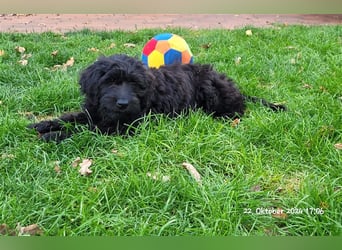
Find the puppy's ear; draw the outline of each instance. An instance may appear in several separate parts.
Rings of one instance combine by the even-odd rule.
[[[105,72],[99,61],[96,61],[95,63],[89,66],[84,70],[81,72],[79,82],[81,89],[81,90],[84,94],[88,94],[93,92],[97,89],[99,81],[101,78],[105,73]]]
[[[99,87],[100,85],[100,80],[106,72],[106,69],[100,57],[98,60],[81,72],[79,82],[81,91],[86,97],[84,105],[84,108],[88,110],[90,112],[97,107],[100,93]]]

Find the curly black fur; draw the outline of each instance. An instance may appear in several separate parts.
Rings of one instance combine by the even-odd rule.
[[[281,105],[276,105],[255,97],[246,97],[240,93],[233,80],[215,71],[210,65],[190,64],[183,65],[179,64],[164,66],[157,69],[151,69],[146,67],[137,59],[124,55],[115,55],[108,57],[101,57],[81,73],[79,84],[82,92],[85,96],[85,101],[82,112],[65,114],[58,119],[50,121],[43,121],[29,126],[35,129],[42,135],[43,139],[61,141],[72,134],[66,128],[65,123],[82,124],[87,124],[93,129],[98,129],[104,133],[126,133],[128,127],[148,113],[163,114],[174,116],[192,109],[201,109],[205,112],[216,117],[232,118],[243,116],[245,108],[245,100],[259,101],[274,110],[282,110],[286,108]]]

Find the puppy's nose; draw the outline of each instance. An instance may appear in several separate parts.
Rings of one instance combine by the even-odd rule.
[[[116,106],[120,109],[126,109],[128,107],[129,101],[126,99],[118,99],[116,103]]]

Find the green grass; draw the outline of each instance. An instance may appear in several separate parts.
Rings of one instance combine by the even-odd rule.
[[[44,235],[336,235],[342,235],[342,206],[341,151],[333,146],[341,142],[342,108],[342,26],[313,27],[295,26],[276,26],[266,29],[250,27],[234,30],[199,30],[173,29],[169,30],[184,37],[190,46],[198,63],[213,63],[216,69],[229,75],[237,81],[242,92],[287,104],[289,112],[273,113],[257,104],[248,104],[247,113],[237,127],[231,127],[231,121],[216,120],[200,112],[191,113],[189,117],[181,116],[173,120],[161,116],[147,117],[135,136],[126,137],[101,135],[85,130],[58,145],[39,141],[35,132],[26,129],[27,125],[36,119],[56,117],[62,113],[79,109],[82,98],[79,94],[77,82],[80,71],[102,54],[124,53],[139,57],[142,47],[148,39],[163,30],[99,32],[83,31],[64,34],[18,34],[0,33],[0,49],[6,53],[0,57],[0,208],[1,214],[0,223],[14,230],[19,222],[22,226],[38,224]],[[71,166],[76,157],[93,160],[91,176],[79,176],[78,169]],[[202,176],[202,185],[198,184],[182,166],[183,161],[193,164]],[[280,208],[286,210],[287,217],[282,219],[266,214],[257,214],[260,208]],[[31,54],[26,67],[18,63],[22,55],[15,50],[16,46],[26,47],[25,54]],[[50,70],[55,65],[64,63],[73,56],[76,64],[66,70]],[[147,173],[171,177],[170,181],[152,180]],[[253,36],[246,36],[245,29],[252,29]],[[134,43],[136,47],[126,48],[124,43]],[[54,171],[58,160],[61,173]],[[99,52],[91,52],[88,48],[98,48]],[[58,49],[57,57],[50,55]],[[241,56],[240,64],[234,61]],[[109,48],[113,42],[117,46]]]

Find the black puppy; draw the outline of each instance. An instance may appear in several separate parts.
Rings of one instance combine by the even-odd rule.
[[[178,64],[164,66],[157,69],[149,69],[136,59],[125,55],[115,55],[108,57],[101,57],[81,73],[79,84],[82,92],[85,96],[85,101],[82,112],[66,114],[55,120],[44,121],[28,126],[37,130],[44,140],[60,141],[68,137],[74,132],[68,124],[86,124],[92,129],[97,129],[104,133],[126,133],[128,127],[132,125],[149,112],[156,114],[160,113],[173,116],[183,113],[191,109],[201,109],[205,112],[216,117],[232,118],[242,116],[244,112],[246,99],[256,102],[260,101],[264,105],[274,110],[285,110],[284,106],[270,103],[262,99],[254,97],[247,97],[242,95],[232,80],[214,70],[211,65],[188,64],[184,65]]]

